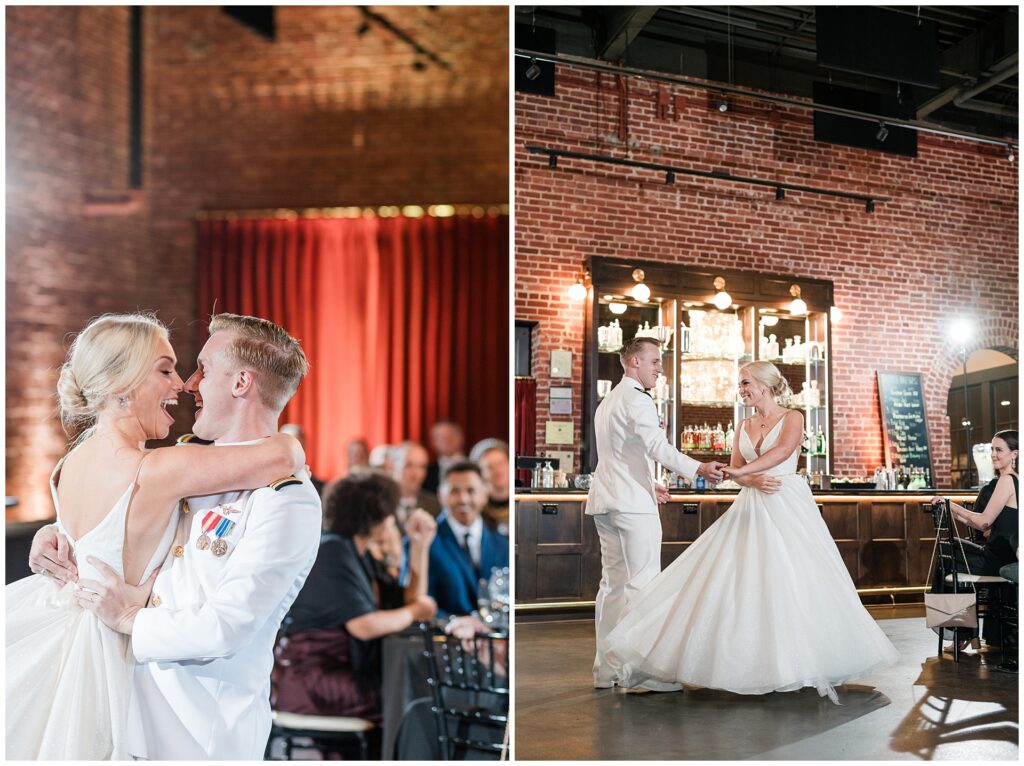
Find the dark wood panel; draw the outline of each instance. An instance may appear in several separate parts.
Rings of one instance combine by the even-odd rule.
[[[536,591],[538,600],[582,600],[584,591],[582,580],[582,556],[578,553],[544,553],[536,557]]]
[[[537,525],[537,545],[543,545],[564,543],[582,545],[583,511],[582,503],[575,502],[561,502],[557,503],[541,502],[539,506],[539,515]]]
[[[905,509],[904,502],[890,504],[876,503],[872,504],[870,538],[874,540],[883,539],[905,539],[906,534]]]
[[[834,539],[839,540],[858,540],[860,526],[856,503],[821,504],[821,515]]]

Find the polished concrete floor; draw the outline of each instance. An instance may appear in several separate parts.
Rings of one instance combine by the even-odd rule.
[[[520,760],[650,760],[1019,760],[1017,677],[992,670],[1000,662],[998,651],[963,657],[957,666],[950,657],[936,661],[937,639],[918,616],[885,619],[886,609],[872,611],[902,656],[897,666],[839,688],[841,707],[819,697],[813,689],[755,697],[689,687],[682,693],[636,693],[593,689],[590,669],[594,653],[593,624],[590,620],[517,623],[515,643],[515,757]]]

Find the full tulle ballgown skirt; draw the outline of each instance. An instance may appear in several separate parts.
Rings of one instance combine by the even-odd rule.
[[[809,686],[837,701],[834,687],[896,663],[898,652],[860,602],[855,587],[805,481],[794,474],[780,476],[782,487],[775,495],[745,487],[732,506],[642,592],[607,639],[606,651],[622,686],[638,686],[647,680],[671,681],[745,694],[795,690]]]
[[[36,574],[6,586],[6,756],[8,760],[102,760],[111,758],[122,734],[131,687],[132,661],[128,637],[109,630],[91,613],[78,606],[73,597],[73,584],[62,588],[50,579]]]

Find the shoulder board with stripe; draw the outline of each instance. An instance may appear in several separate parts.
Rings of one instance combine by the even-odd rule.
[[[205,440],[198,437],[194,433],[190,433],[182,436],[177,439],[177,443],[180,444],[208,445],[214,443],[210,440]]]
[[[268,486],[276,491],[279,491],[288,486],[302,484],[301,480],[293,475],[291,475],[270,483]]]

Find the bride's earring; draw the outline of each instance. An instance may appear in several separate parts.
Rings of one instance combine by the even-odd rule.
[[[126,409],[128,405],[128,396],[118,396],[118,404],[122,410]]]

